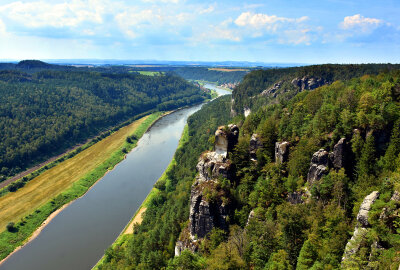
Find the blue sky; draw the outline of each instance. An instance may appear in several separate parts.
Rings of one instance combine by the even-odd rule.
[[[235,0],[211,1],[167,0],[139,0],[135,1],[87,0],[59,1],[60,0],[10,1],[0,0],[0,59],[140,59],[206,61],[249,61],[307,63],[339,63],[400,62],[400,0],[306,0],[302,1],[292,0],[239,1]]]

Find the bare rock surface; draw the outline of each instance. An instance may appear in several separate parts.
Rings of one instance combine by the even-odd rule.
[[[219,127],[215,133],[215,144],[214,148],[216,153],[225,156],[223,157],[227,157],[228,152],[232,151],[235,145],[237,144],[238,140],[239,132],[239,128],[235,125],[231,124],[226,127],[224,126]]]
[[[331,162],[334,168],[337,169],[344,168],[347,160],[348,152],[347,146],[347,142],[345,138],[341,138],[338,142],[334,147],[333,152],[330,153],[329,156]]]
[[[374,191],[366,196],[363,201],[360,207],[357,217],[357,224],[353,233],[353,235],[349,242],[346,245],[344,254],[342,258],[342,267],[345,268],[352,264],[354,260],[353,256],[356,255],[360,248],[361,242],[365,239],[367,234],[369,230],[368,215],[372,205],[379,196],[380,195],[378,191]]]
[[[263,148],[263,144],[261,138],[258,134],[253,134],[250,140],[250,144],[249,149],[250,157],[252,160],[256,160],[257,159],[256,154],[259,149]]]
[[[307,175],[307,181],[311,184],[315,183],[315,182],[320,180],[322,177],[328,173],[328,166],[329,156],[328,152],[323,149],[321,149],[314,153],[312,157],[309,171]]]
[[[360,209],[357,216],[357,220],[363,228],[369,226],[368,218],[368,214],[370,210],[372,205],[379,196],[379,192],[377,191],[375,191],[373,192],[364,198],[363,202],[360,207]]]
[[[180,237],[175,246],[175,256],[179,256],[184,249],[188,249],[196,253],[200,241],[215,227],[227,230],[227,219],[230,209],[229,200],[222,201],[222,195],[224,195],[224,191],[218,189],[218,179],[221,177],[231,180],[234,175],[228,155],[233,149],[238,142],[239,130],[236,125],[220,126],[215,133],[215,143],[214,147],[215,151],[202,153],[196,166],[198,175],[191,189],[189,216],[189,224],[182,232]]]
[[[310,77],[306,76],[302,78],[297,78],[293,79],[291,83],[295,86],[299,88],[298,89],[300,92],[306,90],[312,90],[319,87],[329,83],[328,81],[322,78]]]
[[[284,142],[276,142],[275,145],[275,161],[278,163],[283,163],[288,161],[289,155],[289,149],[290,143],[286,141],[282,141]]]

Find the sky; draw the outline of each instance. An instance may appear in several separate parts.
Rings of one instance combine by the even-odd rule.
[[[249,1],[227,0],[215,1],[167,0],[137,0],[133,1],[113,0],[78,0],[68,1],[56,0],[10,1],[0,0],[0,60],[43,59],[113,59],[185,61],[241,61],[287,63],[400,63],[400,0],[277,0]]]

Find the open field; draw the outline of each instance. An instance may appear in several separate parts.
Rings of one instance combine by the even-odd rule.
[[[15,192],[9,193],[0,198],[0,225],[0,260],[4,258],[16,248],[26,242],[30,236],[34,233],[51,214],[70,202],[86,193],[88,189],[110,169],[111,169],[124,158],[126,152],[136,146],[137,141],[135,138],[132,143],[127,143],[126,138],[134,133],[136,138],[140,138],[151,124],[162,115],[159,113],[155,113],[144,117],[120,129],[111,135],[73,157],[48,170],[29,182],[22,188]],[[11,232],[6,230],[6,225],[10,222],[15,222],[15,227]]]
[[[236,68],[209,68],[208,70],[220,71],[225,72],[230,72],[245,71],[249,71],[248,69]]]
[[[158,76],[164,72],[159,73],[161,72],[155,71],[138,71],[134,70],[136,71],[130,71],[131,73],[136,72],[140,73],[141,75],[152,76]]]
[[[0,198],[0,231],[3,231],[8,222],[15,222],[17,221],[55,196],[105,161],[115,151],[121,147],[125,142],[125,138],[134,132],[135,130],[147,117],[144,117],[123,128],[122,128],[110,136],[97,143],[91,147],[83,151],[74,157],[47,171],[42,174],[35,179],[27,183],[25,187],[20,189],[13,193],[9,193],[5,196]]]

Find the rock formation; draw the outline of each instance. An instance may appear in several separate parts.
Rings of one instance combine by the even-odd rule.
[[[293,79],[291,83],[295,86],[298,87],[299,92],[306,90],[312,90],[319,87],[329,83],[328,81],[322,78],[308,77],[306,76],[302,78],[297,78]]]
[[[287,201],[292,204],[300,204],[304,203],[303,196],[306,196],[306,193],[303,191],[296,191],[288,193],[287,197]]]
[[[334,147],[333,152],[330,153],[329,156],[332,166],[336,169],[344,168],[347,160],[346,161],[348,154],[347,142],[345,138],[341,138],[338,142]]]
[[[231,100],[231,104],[230,115],[231,117],[235,117],[237,114],[235,110],[234,111],[234,106],[235,102],[233,98]]]
[[[328,152],[323,149],[319,150],[313,154],[311,161],[310,168],[308,173],[307,178],[308,183],[312,184],[319,180],[325,175],[328,173],[328,160],[329,162],[328,156],[329,156]]]
[[[244,110],[244,116],[247,117],[251,114],[251,109],[247,107],[245,107]]]
[[[393,224],[390,224],[393,222],[394,218],[399,216],[400,208],[400,193],[395,190],[389,202],[396,202],[392,206],[384,207],[380,215],[379,220],[388,226],[393,228]],[[368,265],[369,269],[378,269],[379,263],[376,259],[379,257],[380,253],[384,251],[387,247],[387,244],[380,240],[380,238],[378,235],[378,240],[376,240],[372,243],[370,252],[369,257],[369,261]]]
[[[250,140],[250,145],[249,149],[250,157],[252,161],[256,161],[257,159],[257,155],[256,157],[257,150],[263,148],[263,144],[261,138],[258,134],[253,134]]]
[[[379,191],[373,191],[372,193],[365,197],[360,207],[359,212],[357,216],[357,221],[358,221],[351,239],[346,245],[344,254],[342,258],[342,267],[345,267],[352,263],[354,255],[359,251],[361,242],[365,239],[369,229],[368,214],[370,210],[372,205],[379,196]]]
[[[205,193],[206,187],[212,190],[215,189],[214,183],[209,183],[205,188],[200,181],[196,181],[192,188],[191,194],[190,205],[189,224],[190,236],[192,240],[204,238],[212,229],[212,228],[217,227],[223,229],[227,229],[226,219],[228,212],[227,206],[218,198],[207,198],[207,194]]]
[[[228,158],[229,153],[237,143],[239,134],[239,128],[235,125],[228,125],[227,127],[223,126],[218,128],[215,134],[215,143],[214,147],[215,151],[203,153],[200,157],[196,167],[198,175],[191,189],[190,206],[189,223],[188,227],[183,230],[175,248],[175,255],[179,256],[184,249],[197,250],[199,242],[215,227],[227,230],[227,224],[226,219],[229,213],[229,200],[226,199],[227,195],[224,190],[220,189],[218,185],[218,179],[221,177],[232,180],[234,174],[231,166],[231,162]]]
[[[263,96],[269,96],[276,97],[277,95],[277,90],[279,90],[281,88],[282,82],[281,80],[280,82],[276,83],[271,87],[263,91],[260,95]]]
[[[289,155],[289,149],[290,143],[286,141],[282,142],[276,142],[275,145],[275,161],[278,163],[283,163],[287,162]]]
[[[217,154],[221,155],[226,158],[228,154],[228,152],[231,152],[236,144],[237,144],[239,135],[239,130],[237,126],[232,124],[231,124],[226,127],[224,126],[219,127],[215,133],[215,143],[214,150]]]

